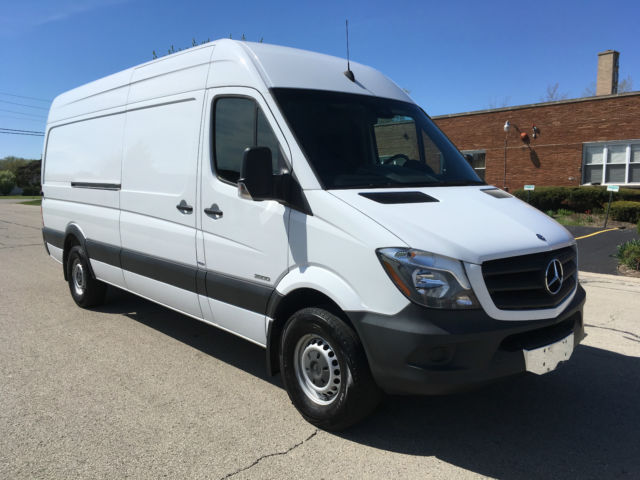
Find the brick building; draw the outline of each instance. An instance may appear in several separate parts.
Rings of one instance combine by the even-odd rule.
[[[596,96],[583,98],[439,116],[432,118],[464,154],[468,154],[477,172],[489,183],[512,190],[522,188],[524,184],[574,186],[590,184],[611,184],[640,187],[640,92],[616,94],[618,53],[610,50],[599,54],[598,78]],[[507,121],[510,127],[507,133],[504,127]]]

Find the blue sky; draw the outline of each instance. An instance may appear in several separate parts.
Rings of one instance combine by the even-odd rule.
[[[1,0],[0,37],[3,47],[0,51],[0,128],[44,131],[49,101],[62,92],[82,84],[151,59],[153,50],[164,53],[173,44],[176,48],[190,46],[193,37],[198,41],[245,34],[247,39],[307,49],[345,57],[344,20],[350,18],[351,59],[377,68],[401,85],[431,115],[470,111],[496,106],[535,103],[545,94],[547,86],[559,82],[561,92],[578,98],[596,78],[597,52],[608,49],[620,50],[620,78],[632,77],[634,90],[640,90],[640,42],[635,24],[640,16],[640,2],[623,0],[611,4],[581,1],[491,2],[374,1],[266,1],[64,0]],[[43,138],[0,134],[0,158],[11,155],[40,158]]]

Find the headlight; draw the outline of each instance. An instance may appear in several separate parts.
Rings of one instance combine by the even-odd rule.
[[[385,270],[393,282],[405,296],[416,303],[429,307],[447,309],[470,309],[479,308],[479,304],[472,290],[461,262],[453,259],[422,251],[403,248],[383,248],[376,251]]]

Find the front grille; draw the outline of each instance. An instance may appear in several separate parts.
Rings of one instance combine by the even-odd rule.
[[[485,283],[491,297],[496,307],[502,310],[525,310],[553,308],[563,302],[576,287],[577,273],[576,248],[572,246],[552,251],[488,261],[482,264],[482,271]],[[563,271],[563,280],[562,287],[555,295],[548,292],[545,286],[545,275],[547,267],[553,259],[557,259],[562,263]]]

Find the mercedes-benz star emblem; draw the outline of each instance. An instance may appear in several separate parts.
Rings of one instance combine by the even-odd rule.
[[[553,295],[557,294],[560,290],[562,286],[563,282],[563,270],[562,263],[556,258],[552,259],[546,267],[545,276],[545,287],[548,292]]]

